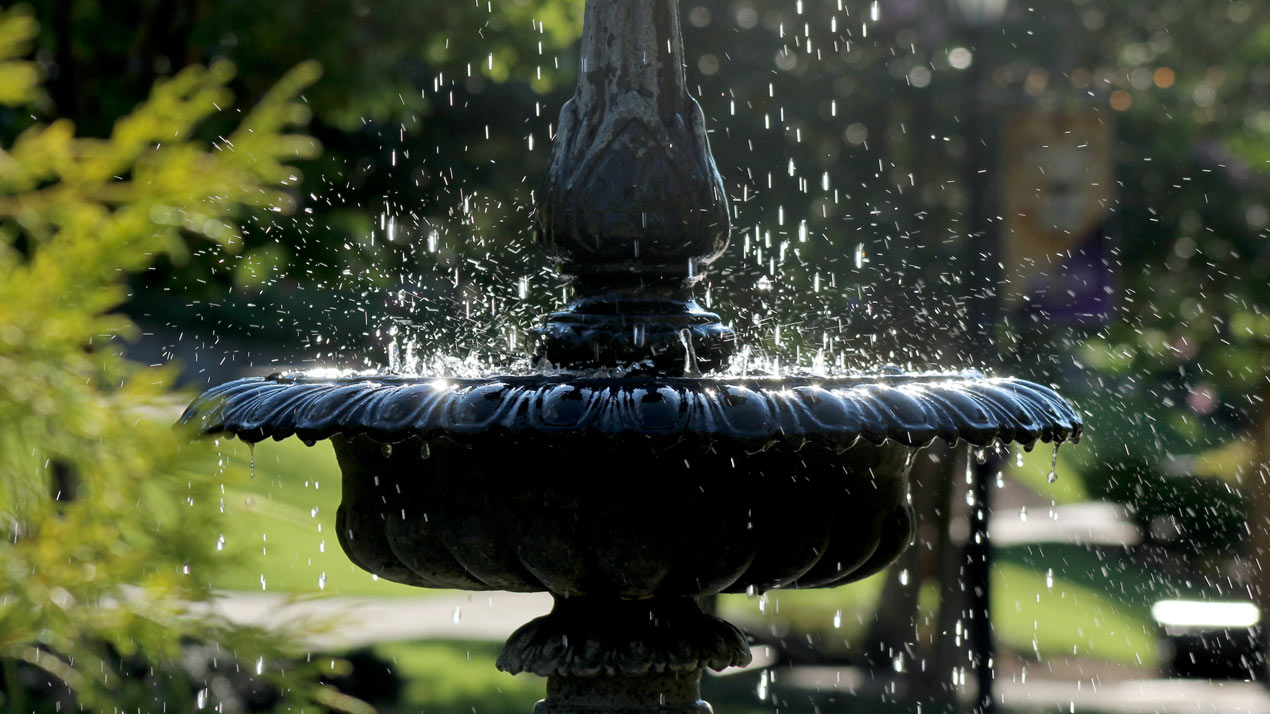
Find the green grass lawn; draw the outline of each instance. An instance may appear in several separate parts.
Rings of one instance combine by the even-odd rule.
[[[453,641],[439,641],[382,643],[374,648],[375,654],[392,665],[405,684],[401,698],[394,710],[414,714],[461,714],[466,711],[481,714],[526,714],[533,710],[533,704],[546,695],[545,680],[529,674],[512,675],[497,671],[495,661],[502,643]]]
[[[1003,563],[994,570],[992,581],[994,591],[993,622],[999,645],[1023,656],[1059,657],[1076,656],[1099,659],[1130,665],[1156,666],[1160,656],[1157,630],[1147,611],[1132,607],[1098,589],[1078,584],[1067,578],[1054,577],[1050,586],[1045,572],[1013,563]]]
[[[992,577],[994,626],[1000,645],[1024,657],[1082,656],[1131,665],[1156,666],[1161,657],[1156,626],[1150,615],[1150,606],[1159,599],[1200,595],[1197,586],[1162,576],[1156,571],[1118,555],[1106,556],[1080,546],[1052,545],[1000,549]],[[885,577],[897,577],[891,572],[836,589],[769,592],[759,612],[759,599],[736,594],[722,597],[719,615],[749,622],[773,623],[792,632],[813,634],[814,640],[832,646],[843,640],[858,646],[867,633]],[[934,606],[936,593],[930,591],[920,598],[923,605]]]
[[[882,573],[845,586],[829,589],[771,591],[763,598],[738,594],[720,596],[718,608],[718,616],[731,620],[750,623],[771,621],[794,632],[812,633],[816,641],[837,648],[859,643],[866,633],[883,586],[886,575]]]
[[[254,476],[242,476],[251,471],[252,451],[239,440],[220,439],[216,455],[190,465],[190,472],[204,476],[223,472],[219,461],[224,461],[224,554],[233,563],[212,583],[219,589],[244,591],[369,596],[419,596],[438,591],[418,589],[378,579],[353,565],[340,548],[335,529],[335,515],[340,499],[340,475],[331,445],[324,441],[308,448],[296,439],[262,442],[254,447]]]

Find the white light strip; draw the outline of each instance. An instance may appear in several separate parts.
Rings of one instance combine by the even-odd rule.
[[[1247,602],[1215,602],[1180,600],[1163,600],[1152,605],[1152,614],[1155,620],[1163,625],[1186,627],[1250,627],[1258,623],[1260,616],[1259,610],[1254,604]]]

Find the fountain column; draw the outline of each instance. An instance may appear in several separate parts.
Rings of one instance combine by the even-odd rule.
[[[716,315],[703,310],[691,299],[690,286],[701,279],[703,269],[726,248],[730,231],[728,201],[709,147],[702,110],[686,89],[677,0],[587,0],[583,34],[580,78],[575,96],[561,110],[549,171],[537,196],[536,233],[552,258],[574,280],[575,300],[538,329],[539,355],[560,366],[591,367],[644,362],[652,370],[668,373],[682,369],[689,348],[704,366],[717,366],[731,351],[733,336]]]

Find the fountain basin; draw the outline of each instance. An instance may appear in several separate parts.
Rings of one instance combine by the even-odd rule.
[[[900,554],[912,538],[912,515],[907,500],[907,464],[913,449],[938,438],[975,444],[1076,440],[1080,436],[1081,418],[1053,390],[1021,380],[988,378],[972,374],[868,375],[844,378],[595,378],[560,376],[500,376],[483,379],[429,379],[383,376],[321,380],[293,374],[240,380],[207,391],[182,417],[208,434],[229,433],[252,443],[267,438],[332,439],[344,478],[338,525],[340,543],[355,564],[382,577],[416,586],[473,590],[548,591],[563,598],[695,598],[719,593],[839,585],[877,572]]]
[[[729,439],[684,440],[674,437],[488,433],[401,441],[386,457],[382,445],[366,437],[336,437],[333,442],[345,478],[338,533],[344,549],[358,565],[383,577],[418,586],[474,590],[547,591],[565,597],[694,597],[767,588],[827,586],[869,574],[890,561],[911,538],[901,447],[861,444],[840,450],[821,442],[758,444]]]

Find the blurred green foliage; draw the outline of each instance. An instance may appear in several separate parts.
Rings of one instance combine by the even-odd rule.
[[[1117,117],[1119,177],[1117,276],[1120,281],[1117,318],[1073,352],[1074,361],[1095,371],[1091,389],[1114,397],[1088,399],[1095,436],[1085,457],[1085,477],[1096,496],[1124,503],[1143,530],[1168,540],[1208,575],[1229,570],[1231,558],[1247,558],[1252,595],[1264,609],[1270,607],[1270,585],[1265,578],[1267,500],[1266,469],[1270,469],[1270,79],[1270,6],[1242,1],[1219,7],[1197,2],[1169,2],[1149,6],[1129,3],[1100,8],[1107,29],[1096,50],[1116,60],[1123,73],[1116,87],[1123,109]],[[1203,468],[1205,451],[1224,453],[1220,469]]]
[[[1130,26],[1129,37],[1113,43],[1110,37],[1097,47],[1103,54],[1117,58],[1125,74],[1121,90],[1132,104],[1118,119],[1122,184],[1118,220],[1121,234],[1118,271],[1122,283],[1119,318],[1086,344],[1076,359],[1133,388],[1137,402],[1155,402],[1153,423],[1137,427],[1175,433],[1194,450],[1224,441],[1233,433],[1261,434],[1267,429],[1265,399],[1270,393],[1270,171],[1270,79],[1263,70],[1270,61],[1270,10],[1262,3],[1235,3],[1219,8],[1204,3],[1170,2],[1151,9],[1134,4],[1114,5],[1103,18],[1108,28]]]
[[[151,96],[117,121],[105,139],[80,138],[71,120],[35,121],[0,149],[0,534],[0,662],[4,703],[13,712],[37,707],[24,690],[26,675],[35,670],[68,687],[85,711],[180,711],[226,703],[223,696],[179,666],[191,646],[205,647],[258,673],[281,693],[279,707],[359,706],[317,681],[318,666],[306,663],[287,634],[234,626],[193,608],[212,599],[211,580],[224,564],[216,546],[223,486],[212,471],[192,474],[182,467],[211,448],[190,442],[153,415],[166,413],[173,370],[141,368],[123,359],[118,341],[135,333],[132,323],[117,311],[126,296],[126,278],[164,256],[181,255],[191,235],[231,248],[239,244],[236,222],[248,209],[289,211],[295,175],[288,163],[315,153],[315,142],[289,130],[307,121],[308,109],[294,98],[318,76],[316,65],[304,63],[288,74],[211,147],[191,139],[198,126],[231,104],[231,67],[222,61],[207,68],[192,66],[156,83]],[[25,58],[38,27],[29,10],[19,7],[0,14],[0,98],[15,108],[39,103],[39,68]]]
[[[1203,555],[1228,557],[1230,545],[1238,542],[1247,533],[1243,494],[1222,479],[1192,475],[1170,475],[1161,473],[1160,464],[1145,454],[1135,453],[1116,459],[1099,460],[1088,467],[1082,476],[1094,495],[1103,500],[1126,504],[1130,519],[1148,536],[1173,547],[1190,558]]]
[[[50,99],[59,115],[77,118],[86,134],[99,134],[143,95],[153,78],[171,75],[188,64],[230,59],[239,70],[231,86],[248,100],[260,96],[284,69],[314,58],[324,66],[324,77],[303,94],[314,115],[311,131],[324,145],[323,155],[301,162],[296,213],[249,216],[243,223],[244,250],[229,258],[217,251],[196,249],[182,262],[161,258],[135,284],[128,311],[151,325],[173,324],[193,345],[243,333],[273,342],[274,352],[294,359],[332,352],[355,365],[390,319],[424,321],[433,316],[442,342],[471,328],[478,344],[501,332],[490,320],[467,320],[465,302],[481,305],[486,291],[514,297],[526,264],[483,256],[484,252],[527,236],[527,190],[547,163],[548,129],[571,83],[576,57],[564,51],[580,31],[583,2],[530,0],[487,3],[343,0],[256,2],[249,0],[122,0],[100,3],[35,0],[32,5],[43,24],[37,57],[50,71]],[[0,117],[0,137],[21,127],[22,116]],[[201,134],[209,139],[223,132],[224,116],[207,122]],[[497,165],[499,158],[522,155],[526,161]],[[386,236],[384,217],[392,218],[395,241]],[[430,299],[429,310],[415,309],[421,296]],[[536,135],[538,149],[528,153],[528,136]]]

